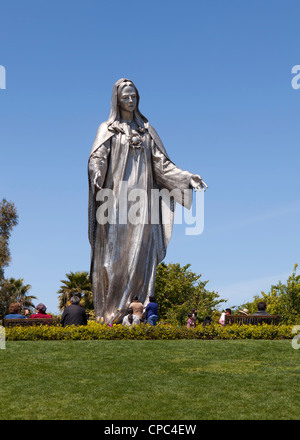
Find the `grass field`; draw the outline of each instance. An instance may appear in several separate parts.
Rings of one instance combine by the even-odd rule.
[[[299,375],[300,371],[300,350],[293,349],[290,341],[235,340],[231,341],[178,340],[174,341],[63,341],[7,342],[5,350],[0,350],[0,420],[40,420],[195,420],[260,420],[299,419],[300,395]]]

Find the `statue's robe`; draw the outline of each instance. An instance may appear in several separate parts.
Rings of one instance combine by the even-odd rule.
[[[147,122],[141,135],[142,143],[137,149],[132,146],[124,133],[115,130],[106,123],[100,124],[90,156],[88,165],[89,181],[89,236],[91,247],[91,262],[90,275],[92,283],[95,312],[96,317],[103,317],[105,322],[110,322],[113,314],[118,317],[125,313],[134,295],[138,296],[141,302],[145,304],[149,297],[154,294],[156,267],[165,257],[168,243],[171,237],[175,203],[166,203],[161,199],[154,205],[159,209],[154,212],[153,189],[177,190],[173,199],[189,209],[191,205],[190,185],[191,173],[180,169],[170,161],[161,141],[152,126]],[[114,220],[99,223],[96,218],[105,211],[100,209],[106,201],[101,192],[108,189],[113,196]],[[124,200],[121,208],[120,193],[121,187],[126,189],[128,195],[133,194],[132,200],[127,201],[126,215],[138,210],[139,217],[135,217],[136,225],[131,221],[124,222]],[[147,197],[138,199],[131,190],[142,190]],[[102,190],[98,191],[94,184],[96,177]]]

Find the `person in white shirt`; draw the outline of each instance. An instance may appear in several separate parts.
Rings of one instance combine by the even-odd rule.
[[[128,309],[128,314],[123,318],[122,325],[129,326],[136,325],[140,324],[140,320],[137,316],[133,314],[133,309],[131,308]]]

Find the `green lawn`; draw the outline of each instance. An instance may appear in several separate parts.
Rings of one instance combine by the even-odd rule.
[[[5,350],[0,350],[0,419],[58,420],[62,419],[147,420],[234,420],[299,419],[300,395],[299,375],[300,371],[300,350],[293,349],[290,341],[220,340],[180,340],[176,341],[63,341],[7,342]]]

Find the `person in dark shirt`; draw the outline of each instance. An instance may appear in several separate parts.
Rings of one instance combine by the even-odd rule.
[[[145,310],[146,312],[146,319],[148,324],[155,326],[157,322],[158,318],[158,303],[156,302],[154,297],[149,297],[149,302]]]
[[[64,327],[68,325],[86,325],[87,323],[87,319],[85,311],[80,305],[80,299],[79,297],[74,295],[70,300],[71,304],[71,305],[65,308],[61,318],[61,323]]]
[[[254,316],[265,315],[269,315],[268,311],[267,313],[266,310],[266,303],[264,302],[259,302],[257,305],[258,310],[252,315]]]

